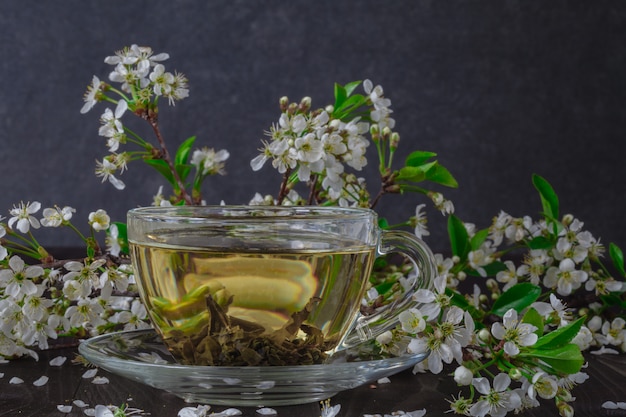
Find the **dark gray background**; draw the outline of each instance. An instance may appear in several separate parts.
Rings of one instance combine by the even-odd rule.
[[[560,197],[563,212],[574,213],[605,245],[611,240],[625,247],[624,197],[626,172],[622,151],[626,125],[626,1],[384,1],[380,0],[334,1],[23,1],[0,2],[0,139],[3,146],[0,155],[0,208],[4,216],[19,200],[75,206],[77,225],[83,226],[90,211],[104,207],[115,220],[124,220],[127,208],[149,204],[162,181],[143,165],[133,163],[122,177],[128,188],[121,192],[95,178],[94,163],[108,152],[103,139],[97,135],[102,105],[87,115],[79,114],[83,94],[94,73],[104,80],[111,69],[102,58],[133,42],[172,55],[165,67],[187,74],[192,92],[189,98],[162,112],[162,128],[172,144],[196,134],[200,145],[229,149],[228,176],[209,179],[205,192],[208,203],[246,203],[256,191],[275,194],[280,178],[267,166],[261,175],[252,172],[248,163],[256,154],[265,130],[278,119],[277,99],[284,94],[295,100],[309,94],[315,107],[331,103],[333,83],[369,78],[382,85],[392,102],[403,155],[414,149],[434,150],[460,181],[460,189],[445,192],[455,202],[458,216],[483,228],[502,209],[515,216],[537,214],[541,207],[530,178],[536,172],[552,183]],[[389,196],[382,211],[391,221],[410,214],[423,198],[417,195],[404,198]],[[433,234],[428,241],[435,250],[446,250],[445,226],[439,213],[431,213],[429,225]],[[69,231],[41,234],[42,243],[53,246],[78,244]]]

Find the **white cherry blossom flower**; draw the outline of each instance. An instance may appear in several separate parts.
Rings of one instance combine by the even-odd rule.
[[[519,242],[523,240],[529,233],[532,224],[532,220],[529,216],[525,216],[522,218],[512,218],[509,223],[506,227],[504,233],[507,239],[513,242]]]
[[[491,332],[496,339],[505,341],[504,348],[505,353],[511,356],[517,356],[520,352],[520,347],[532,346],[537,340],[538,336],[534,333],[538,328],[528,323],[522,323],[518,321],[518,313],[513,309],[509,309],[503,317],[503,323],[497,322],[492,325]]]
[[[85,103],[79,112],[82,114],[84,114],[91,110],[99,100],[98,95],[103,84],[95,74],[92,79],[92,83],[88,88],[84,96]]]
[[[8,222],[8,227],[12,229],[14,224],[17,223],[16,228],[22,233],[28,233],[31,227],[37,230],[40,226],[40,222],[33,216],[41,207],[41,203],[35,201],[31,203],[29,202],[25,204],[20,201],[19,206],[15,206],[10,211],[11,217]]]
[[[230,156],[229,152],[225,150],[216,151],[212,148],[205,147],[194,151],[191,160],[191,164],[195,165],[202,175],[213,175],[218,174],[223,175],[225,174],[224,163]]]
[[[120,120],[128,108],[128,103],[124,100],[119,100],[114,111],[108,108],[105,111],[102,115],[100,120],[102,125],[99,129],[99,135],[106,137],[112,137],[119,133],[124,133],[124,128],[122,123]]]
[[[502,290],[505,291],[511,287],[517,284],[518,280],[518,269],[512,261],[508,260],[504,262],[506,269],[501,271],[497,272],[496,276],[496,280],[501,283],[505,284]]]
[[[489,237],[494,243],[494,245],[498,246],[502,243],[505,233],[505,231],[513,219],[510,215],[503,211],[500,212],[493,220],[491,225],[489,229]]]
[[[531,250],[523,260],[517,271],[518,276],[528,276],[531,283],[538,285],[542,277],[552,258],[548,256],[545,250]]]
[[[442,193],[434,192],[429,192],[428,195],[431,199],[436,208],[444,215],[450,214],[454,214],[454,206],[453,202],[445,198]]]
[[[95,328],[106,323],[106,321],[100,316],[104,313],[104,309],[100,303],[98,298],[92,298],[88,299],[82,299],[78,300],[77,304],[69,307],[65,313],[65,317],[69,319],[70,325],[73,327],[83,327],[87,329]]]
[[[89,262],[89,260],[85,258],[84,262],[72,261],[67,262],[64,266],[68,273],[63,276],[63,281],[65,282],[73,280],[80,282],[88,282],[96,288],[101,288],[100,275],[100,269],[107,261],[103,259],[99,259]]]
[[[469,335],[466,329],[459,325],[463,317],[463,312],[459,307],[454,307],[449,309],[446,315],[445,320],[434,327],[432,332],[429,332],[423,336],[412,339],[407,348],[410,353],[419,353],[430,351],[427,361],[428,368],[432,373],[437,374],[443,370],[443,363],[449,364],[454,360],[460,363],[462,360],[462,347],[466,345],[469,340]]]
[[[561,260],[558,267],[553,266],[548,269],[544,278],[544,285],[549,288],[556,288],[558,295],[567,296],[580,287],[582,283],[586,281],[588,277],[587,271],[577,270],[574,261],[568,258]]]
[[[414,234],[419,238],[431,235],[427,227],[427,219],[426,214],[422,211],[427,204],[420,204],[416,206],[415,212],[415,216],[411,217],[409,221],[412,227],[414,227]]]
[[[340,403],[333,406],[331,406],[330,400],[326,400],[328,401],[323,401],[321,404],[321,417],[334,417],[338,416],[341,407]]]
[[[415,308],[410,308],[410,309],[403,311],[399,314],[399,320],[403,331],[408,332],[406,333],[416,334],[424,330],[426,326],[426,322],[422,314],[419,309]]]
[[[119,190],[124,190],[125,186],[124,182],[119,179],[114,175],[118,169],[118,165],[113,162],[111,162],[109,158],[105,157],[102,161],[96,161],[96,167],[95,172],[97,177],[102,177],[102,182],[109,181],[115,188]]]
[[[48,309],[55,303],[51,299],[46,297],[42,297],[43,287],[37,287],[37,292],[28,295],[24,297],[22,309],[25,315],[34,321],[38,322],[48,317]]]
[[[622,291],[624,287],[624,283],[616,280],[611,277],[597,280],[590,278],[585,282],[585,289],[588,291],[594,291],[596,295],[606,295],[611,292],[615,292]]]
[[[420,311],[430,320],[436,320],[442,310],[450,306],[450,297],[445,294],[446,284],[446,276],[439,276],[433,280],[433,289],[418,289],[413,296],[414,300],[424,304],[420,307]]]
[[[69,221],[73,215],[77,211],[73,208],[65,205],[62,209],[58,207],[50,208],[45,208],[42,213],[44,217],[41,220],[41,224],[45,227],[59,227],[65,222]]]
[[[110,227],[110,218],[105,210],[99,209],[95,212],[91,212],[88,217],[89,223],[92,228],[97,231],[101,231],[106,230]]]
[[[27,266],[23,260],[17,255],[13,255],[9,260],[8,264],[9,268],[0,270],[0,284],[4,289],[5,294],[12,297],[17,300],[20,300],[26,296],[36,294],[38,290],[36,284],[31,280],[43,276],[44,272],[43,268],[35,265]]]
[[[504,373],[500,373],[493,379],[493,387],[492,389],[487,378],[475,378],[472,383],[478,392],[483,394],[479,399],[469,410],[470,415],[474,417],[483,417],[488,414],[493,417],[504,417],[508,412],[518,408],[521,404],[521,400],[519,396],[516,392],[508,390],[511,380],[509,376]]]
[[[554,294],[550,294],[550,303],[538,302],[533,303],[532,306],[542,316],[546,318],[551,322],[559,326],[563,326],[567,324],[571,321],[572,317],[571,311],[568,310],[566,305]]]
[[[541,371],[536,373],[533,377],[528,390],[528,395],[531,399],[535,399],[537,394],[544,399],[549,399],[554,398],[557,393],[558,387],[556,379],[549,375]]]
[[[492,263],[493,259],[490,252],[487,248],[483,247],[469,252],[468,257],[468,262],[471,267],[475,270],[483,277],[487,277],[487,272],[483,267]]]

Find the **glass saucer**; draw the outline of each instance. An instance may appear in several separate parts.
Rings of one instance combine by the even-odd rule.
[[[317,365],[237,367],[191,366],[177,364],[153,329],[106,334],[88,339],[79,345],[79,353],[95,365],[115,374],[173,393],[188,402],[236,406],[270,406],[293,405],[321,401],[338,393],[384,377],[389,376],[411,367],[425,358],[427,354],[414,354],[388,358],[376,357],[364,352],[364,348],[347,350],[335,354],[329,363]]]

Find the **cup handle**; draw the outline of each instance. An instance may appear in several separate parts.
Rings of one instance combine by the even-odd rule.
[[[410,233],[403,231],[382,230],[378,248],[378,257],[391,253],[397,253],[405,256],[414,263],[415,270],[417,274],[416,278],[406,290],[402,297],[383,307],[376,314],[366,315],[359,314],[347,336],[337,350],[341,350],[352,347],[364,342],[372,340],[381,334],[396,327],[399,322],[400,313],[414,307],[419,307],[420,303],[413,299],[413,294],[419,289],[428,289],[432,288],[437,269],[433,253],[423,241]]]

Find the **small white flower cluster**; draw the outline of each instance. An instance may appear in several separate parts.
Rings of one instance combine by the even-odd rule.
[[[569,297],[580,291],[596,297],[624,292],[624,283],[613,278],[606,268],[592,266],[603,254],[605,248],[587,231],[583,230],[583,223],[567,214],[556,226],[543,221],[533,222],[530,217],[515,218],[501,211],[488,229],[477,231],[473,224],[463,224],[467,240],[479,243],[468,248],[464,262],[458,255],[447,258],[440,254],[435,255],[438,276],[432,290],[422,289],[415,292],[413,299],[421,304],[419,308],[412,308],[400,314],[400,327],[379,336],[377,342],[382,351],[394,354],[430,352],[428,359],[415,367],[415,372],[427,371],[441,373],[445,364],[455,364],[454,379],[461,386],[473,386],[471,398],[460,397],[451,402],[451,412],[472,416],[500,416],[539,405],[539,398],[554,399],[561,414],[566,416],[572,410],[570,389],[589,378],[583,371],[565,375],[545,372],[545,368],[533,363],[529,354],[541,335],[565,328],[580,317],[558,297]],[[599,303],[590,303],[581,314],[590,314],[571,341],[582,351],[595,347],[606,353],[621,351],[626,353],[626,321],[621,316],[607,320],[601,313],[604,307]],[[502,294],[520,283],[528,283],[541,288],[549,299],[537,300],[520,311],[512,308],[502,314],[501,321],[496,321],[484,328],[475,326],[470,311],[489,312],[490,301],[497,301]],[[465,297],[468,307],[464,312],[452,298],[462,281],[466,281],[468,273],[484,277],[485,288],[474,284],[474,294]],[[415,220],[411,225],[418,236],[429,235],[421,205],[416,208]],[[518,267],[513,261],[502,259],[511,248],[526,249]],[[545,328],[540,329],[532,323],[521,320],[530,309],[539,317],[535,322],[544,323]],[[500,369],[501,373],[493,372],[493,367],[504,359],[512,364]],[[371,304],[379,295],[373,286],[367,293]],[[401,285],[400,294],[407,290],[406,285]],[[537,248],[532,247],[531,241],[539,243]]]
[[[62,263],[62,268],[47,267],[43,265],[28,265],[17,253],[8,257],[8,251],[30,253],[18,241],[29,240],[18,233],[31,235],[31,228],[70,226],[74,209],[70,207],[43,209],[44,218],[38,219],[34,216],[42,206],[39,202],[21,204],[10,211],[11,217],[7,224],[0,223],[0,231],[4,236],[17,237],[17,242],[5,238],[0,249],[0,257],[7,265],[0,270],[0,356],[15,357],[26,355],[37,357],[36,352],[31,348],[48,349],[50,339],[57,339],[59,334],[97,334],[109,327],[132,329],[149,327],[146,309],[137,298],[124,296],[133,280],[131,266],[127,264],[107,264],[105,259],[86,258],[82,261],[67,261]],[[94,232],[111,229],[110,219],[104,210],[98,210],[89,214],[89,224]],[[40,255],[41,247],[35,244],[31,250]]]
[[[102,182],[108,181],[119,190],[125,189],[125,184],[118,176],[124,173],[129,163],[134,160],[154,161],[154,167],[168,179],[181,195],[177,196],[189,203],[196,201],[185,195],[185,179],[180,177],[183,170],[179,167],[188,165],[187,156],[182,160],[172,161],[158,127],[158,102],[160,97],[166,97],[170,105],[189,96],[187,80],[183,74],[167,72],[162,62],[170,58],[166,53],[154,54],[151,48],[133,44],[105,58],[104,62],[115,67],[108,77],[111,82],[121,84],[118,89],[94,76],[86,92],[81,113],[88,113],[98,102],[105,101],[115,104],[115,109],[106,108],[100,119],[99,135],[107,139],[106,144],[110,153],[100,161],[96,161],[95,175],[102,178]],[[196,167],[197,173],[193,182],[194,194],[198,196],[203,177],[216,174],[225,175],[224,164],[230,154],[224,150],[216,151],[212,148],[204,147],[193,152],[190,164]],[[123,124],[121,120],[127,111],[148,121],[156,135],[159,144],[155,147]],[[121,144],[131,143],[138,146],[140,150],[119,152]],[[184,148],[180,155],[188,155],[188,148]],[[169,200],[160,198],[160,202],[167,204]],[[196,139],[191,137],[188,146]],[[170,173],[164,175],[164,170]],[[202,199],[197,197],[198,202]]]
[[[387,136],[391,135],[391,130],[396,122],[389,117],[391,101],[384,97],[381,85],[373,87],[370,80],[366,80],[363,85],[371,107],[370,116],[372,124],[358,117],[345,121],[334,117],[332,106],[310,112],[311,99],[306,97],[297,105],[293,103],[289,105],[287,97],[281,99],[282,113],[277,124],[273,125],[268,133],[271,141],[264,141],[261,153],[251,161],[251,166],[254,171],[259,171],[270,159],[273,167],[280,173],[288,175],[295,171],[300,182],[309,182],[314,177],[318,177],[322,188],[327,194],[328,199],[342,205],[359,205],[370,196],[363,196],[365,188],[362,180],[348,174],[345,170],[346,166],[360,172],[367,164],[366,151],[371,141],[364,136],[371,130],[377,131],[384,130]],[[295,200],[293,194],[289,200]]]
[[[114,187],[121,190],[125,188],[125,183],[115,176],[117,171],[124,172],[131,156],[126,153],[117,153],[120,145],[130,140],[136,142],[138,138],[131,132],[127,131],[121,121],[122,117],[129,108],[134,112],[147,106],[154,97],[166,97],[172,106],[176,101],[188,97],[187,79],[182,74],[166,72],[164,67],[160,62],[167,60],[170,56],[166,53],[154,54],[151,48],[133,45],[119,51],[113,56],[106,57],[104,62],[114,66],[114,70],[109,74],[109,80],[121,84],[120,92],[94,76],[84,98],[85,103],[81,109],[81,113],[87,113],[100,101],[107,99],[103,91],[110,90],[117,92],[121,98],[117,100],[108,99],[116,104],[115,111],[107,107],[101,117],[101,126],[99,130],[99,135],[105,137],[110,154],[101,161],[97,161],[96,174],[101,177],[103,182],[108,180]]]

